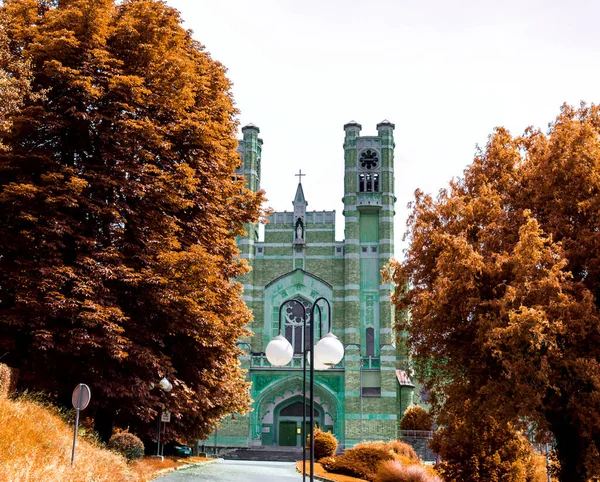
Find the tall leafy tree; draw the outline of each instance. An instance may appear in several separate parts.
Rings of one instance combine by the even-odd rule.
[[[514,137],[499,127],[460,179],[454,181],[435,198],[417,191],[408,225],[409,246],[404,262],[393,264],[393,278],[397,286],[394,301],[399,310],[410,310],[410,316],[403,319],[398,327],[407,331],[417,365],[424,374],[438,418],[450,413],[467,420],[480,412],[467,407],[483,406],[496,421],[518,427],[528,424],[553,433],[561,466],[560,480],[583,482],[600,475],[597,452],[600,445],[600,255],[600,108],[582,105],[578,110],[565,105],[546,135],[532,127],[519,137]],[[445,425],[453,426],[446,416]]]
[[[237,359],[236,340],[244,334],[250,315],[241,298],[241,286],[232,280],[248,270],[235,245],[235,237],[243,233],[243,224],[259,218],[263,194],[249,192],[234,172],[238,164],[235,111],[224,66],[214,60],[181,24],[179,13],[159,0],[5,0],[1,10],[10,49],[31,63],[31,92],[44,95],[23,97],[21,110],[9,116],[12,126],[1,139],[8,149],[0,154],[0,344],[8,363],[21,368],[23,387],[51,392],[66,402],[76,382],[90,384],[96,425],[106,440],[114,423],[130,426],[142,435],[152,430],[159,409],[171,410],[171,436],[203,437],[224,414],[248,410],[248,387]],[[175,388],[168,394],[155,385],[166,376]]]
[[[12,124],[10,119],[19,111],[25,101],[25,97],[32,94],[30,88],[31,75],[30,66],[21,53],[17,50],[12,50],[6,27],[6,18],[3,18],[3,11],[0,11],[0,125],[0,150],[7,149],[1,142],[1,136],[5,134],[10,128]]]

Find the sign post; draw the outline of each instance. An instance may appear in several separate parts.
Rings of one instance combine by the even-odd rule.
[[[72,451],[71,463],[72,467],[74,464],[76,444],[78,431],[79,417],[80,411],[84,409],[88,406],[91,396],[90,388],[85,384],[79,384],[74,390],[72,396],[72,402],[73,406],[76,410],[76,418],[74,432]]]
[[[161,410],[161,415],[159,421],[158,433],[157,448],[157,457],[162,457],[161,444],[160,440],[161,436],[161,427],[162,423],[166,423],[170,422],[170,411],[166,410],[162,411]]]

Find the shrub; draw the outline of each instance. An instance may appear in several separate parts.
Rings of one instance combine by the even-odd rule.
[[[430,444],[433,451],[439,454],[442,460],[438,467],[438,471],[443,478],[450,480],[497,480],[505,482],[540,482],[544,480],[544,476],[536,465],[536,458],[531,445],[524,436],[509,423],[495,418],[492,414],[481,412],[464,417],[456,413],[452,418],[448,417],[447,422],[434,436]]]
[[[325,457],[319,460],[319,462],[323,468],[329,472],[333,472],[333,468],[335,464],[336,457]]]
[[[393,452],[389,448],[387,444],[382,442],[375,442],[371,443],[364,443],[356,445],[353,449],[348,450],[343,454],[351,460],[355,460],[357,463],[360,462],[368,468],[368,472],[373,476],[369,480],[373,480],[380,464],[384,461],[395,459]]]
[[[15,391],[19,373],[19,370],[0,363],[0,398],[5,398],[11,395]]]
[[[434,475],[429,474],[427,470],[423,467],[418,465],[404,465],[398,461],[394,460],[381,462],[375,478],[375,482],[442,482],[442,479]]]
[[[319,460],[325,457],[329,457],[334,456],[338,446],[338,441],[331,433],[322,431],[320,429],[316,429],[314,433],[315,440],[314,445],[314,454],[315,460]],[[307,446],[310,447],[310,437],[309,435]]]
[[[348,457],[344,454],[336,457],[327,457],[320,460],[319,462],[325,470],[332,473],[350,476],[367,480],[372,480],[373,475],[369,470],[367,466],[360,461],[352,457]]]
[[[433,422],[431,414],[421,406],[415,405],[411,405],[406,410],[401,420],[400,425],[401,430],[430,431],[432,428]]]
[[[412,446],[406,443],[396,440],[397,441],[392,441],[387,444],[388,448],[392,451],[398,455],[406,458],[416,462],[420,461],[420,459]]]
[[[390,460],[394,460],[395,455],[384,442],[372,442],[358,444],[353,448],[345,451],[341,456],[335,457],[329,457],[320,461],[323,467],[330,472],[364,479],[370,481],[374,481],[379,464],[384,461]]]
[[[144,454],[144,446],[141,440],[135,435],[126,431],[114,433],[110,439],[108,444],[108,448],[121,454],[129,461],[140,459]]]

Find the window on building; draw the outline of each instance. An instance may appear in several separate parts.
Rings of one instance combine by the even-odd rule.
[[[362,392],[363,397],[367,398],[369,397],[373,397],[378,398],[376,397],[381,397],[381,387],[363,387]]]
[[[376,173],[359,173],[359,192],[379,192],[379,180],[380,176]]]
[[[280,416],[302,417],[304,412],[304,406],[301,401],[292,404],[282,409],[280,413]],[[310,407],[307,400],[306,413],[308,416],[310,413]],[[314,412],[314,416],[319,418],[319,413],[315,407]]]
[[[308,301],[301,298],[297,298],[287,303],[283,310],[283,314],[285,322],[285,336],[292,346],[294,350],[294,354],[302,354],[303,348],[304,338],[310,335],[310,328],[311,324],[310,319],[310,304]],[[303,336],[303,322],[304,312],[301,307],[304,306],[307,319],[307,327]]]
[[[361,393],[363,397],[381,397],[381,372],[378,370],[363,370],[362,373]]]
[[[366,356],[369,357],[374,357],[375,355],[375,341],[374,328],[370,327],[366,329]]]
[[[379,167],[379,159],[377,151],[370,149],[368,149],[360,153],[359,166],[360,169],[358,181],[359,192],[379,192],[380,188],[380,175],[377,171]]]
[[[367,149],[360,154],[360,166],[362,169],[371,170],[378,168],[379,162],[378,155],[376,151],[371,149]]]

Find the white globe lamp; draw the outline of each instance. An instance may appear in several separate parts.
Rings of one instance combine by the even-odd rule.
[[[329,365],[320,362],[317,358],[316,354],[316,350],[315,349],[315,353],[314,368],[315,370],[320,371],[327,370],[329,367]],[[307,351],[307,361],[309,365],[310,363],[310,351]]]
[[[270,341],[265,350],[266,356],[271,365],[276,366],[285,366],[293,359],[293,348],[287,339],[280,334]]]
[[[320,365],[333,366],[339,363],[344,358],[344,349],[342,344],[339,340],[333,333],[329,332],[319,340],[315,347],[315,368],[318,364]]]
[[[170,392],[171,391],[173,387],[171,383],[168,379],[164,378],[160,380],[159,385],[159,386],[162,390],[166,392]]]

